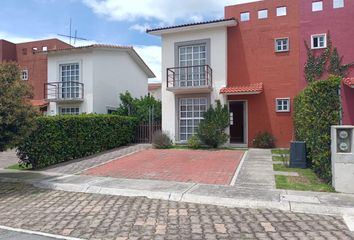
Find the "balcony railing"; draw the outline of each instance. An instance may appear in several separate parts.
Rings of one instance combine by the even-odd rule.
[[[45,98],[49,101],[55,102],[64,101],[83,101],[84,85],[83,83],[77,82],[69,81],[67,82],[55,82],[45,83],[45,94],[46,94]]]
[[[211,89],[212,85],[212,68],[208,65],[195,65],[197,66],[176,67],[167,69],[167,89],[172,91],[178,89],[182,90],[185,89]]]

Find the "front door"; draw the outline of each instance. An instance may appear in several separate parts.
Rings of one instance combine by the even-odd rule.
[[[234,143],[241,144],[245,143],[245,133],[244,129],[245,129],[244,111],[244,107],[245,103],[242,101],[231,101],[230,103],[229,101],[230,121],[230,143]]]

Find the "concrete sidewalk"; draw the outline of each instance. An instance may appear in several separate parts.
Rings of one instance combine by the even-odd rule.
[[[57,174],[42,172],[30,172],[20,171],[0,170],[0,182],[26,182],[38,187],[56,190],[114,195],[131,196],[142,196],[150,198],[185,202],[220,205],[231,207],[256,208],[276,209],[304,213],[336,215],[354,215],[354,195],[350,194],[305,192],[270,189],[259,189],[231,186],[212,185],[166,181],[123,179],[74,175]]]

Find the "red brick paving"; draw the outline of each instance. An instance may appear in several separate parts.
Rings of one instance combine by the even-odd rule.
[[[83,173],[87,175],[104,176],[122,178],[143,179],[164,180],[168,181],[189,182],[212,184],[216,184],[229,185],[243,155],[243,151],[231,150],[220,150],[216,151],[200,150],[184,150],[172,149],[164,150],[150,149],[135,153],[88,170]]]

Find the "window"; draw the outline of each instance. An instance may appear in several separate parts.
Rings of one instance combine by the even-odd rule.
[[[250,19],[250,13],[248,12],[244,12],[240,14],[240,21],[249,21]]]
[[[79,63],[74,63],[70,64],[64,64],[60,65],[60,79],[62,83],[61,92],[61,98],[66,99],[79,98],[80,94],[80,87],[79,82],[80,78],[79,67]]]
[[[333,8],[343,8],[344,6],[344,0],[333,0]]]
[[[202,86],[206,85],[206,69],[205,65],[207,64],[207,58],[206,43],[202,44],[190,45],[184,46],[180,46],[178,50],[179,50],[179,68],[180,66],[179,73],[179,83],[177,86],[181,87]]]
[[[268,10],[266,9],[262,10],[259,10],[258,13],[258,19],[264,19],[268,18]]]
[[[281,7],[277,7],[276,12],[276,16],[286,16],[287,14],[287,7],[283,6]]]
[[[327,43],[326,34],[320,34],[316,35],[312,35],[311,38],[311,48],[314,49],[318,49],[325,48],[327,47]]]
[[[80,114],[80,110],[79,107],[61,107],[60,110],[60,115],[78,115]]]
[[[180,134],[179,132],[180,140],[180,141],[184,142],[188,140],[189,138],[190,137],[196,133],[198,127],[200,122],[203,118],[203,114],[207,109],[207,100],[206,96],[201,98],[181,98],[179,101],[179,126]]]
[[[289,51],[289,38],[278,38],[280,39],[275,39],[275,51],[278,52],[282,52]]]
[[[312,12],[321,11],[323,10],[323,2],[321,1],[315,1],[317,2],[312,2]]]
[[[22,70],[21,73],[21,79],[24,80],[28,80],[28,70]]]
[[[107,107],[107,114],[112,114],[116,112],[117,110],[117,108],[115,107],[111,107],[107,106],[106,109]]]
[[[276,112],[290,112],[290,98],[277,98],[276,101]]]
[[[47,46],[43,46],[42,49],[42,51],[47,51],[48,49],[48,47]]]
[[[22,50],[22,54],[25,55],[27,55],[27,48],[23,48]]]

